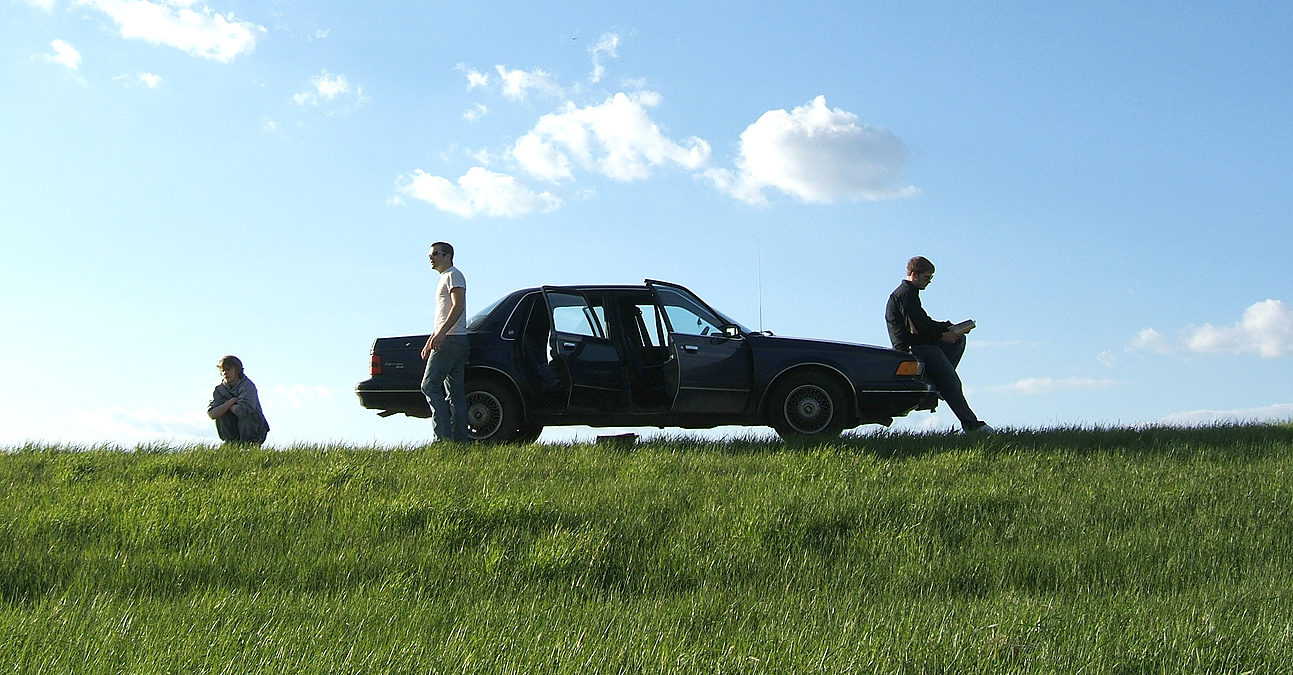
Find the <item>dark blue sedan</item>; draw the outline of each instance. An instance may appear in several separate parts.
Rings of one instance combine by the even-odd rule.
[[[783,437],[830,436],[863,424],[885,424],[916,409],[934,409],[938,393],[922,379],[923,364],[910,354],[886,348],[830,341],[782,337],[748,329],[717,311],[683,286],[649,279],[642,285],[547,286],[514,291],[473,317],[468,324],[471,349],[466,374],[470,438],[483,441],[533,441],[546,426],[710,428],[725,425],[769,425]],[[378,338],[372,348],[371,377],[356,386],[361,405],[385,416],[401,413],[421,418],[431,414],[419,387],[425,363],[419,353],[428,336]]]

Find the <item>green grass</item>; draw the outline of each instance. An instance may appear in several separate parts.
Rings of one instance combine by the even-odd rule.
[[[335,673],[904,672],[1277,673],[1293,662],[1293,424],[1175,429],[1074,429],[989,435],[877,435],[815,445],[663,438],[628,449],[594,445],[394,448],[319,446],[267,449],[147,446],[133,449],[27,446],[0,455],[0,665],[14,673]]]

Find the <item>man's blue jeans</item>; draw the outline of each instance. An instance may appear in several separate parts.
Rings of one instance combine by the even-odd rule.
[[[467,335],[451,335],[446,337],[440,348],[433,351],[427,361],[421,388],[433,413],[433,430],[437,441],[468,441],[465,371],[469,350],[469,341]]]
[[[966,347],[966,337],[961,337],[955,343],[939,342],[935,344],[912,345],[911,352],[925,363],[925,379],[933,384],[961,423],[963,429],[970,430],[980,425],[978,418],[970,408],[963,394],[962,383],[956,371]]]

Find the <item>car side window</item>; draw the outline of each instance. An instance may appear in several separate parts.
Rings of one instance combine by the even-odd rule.
[[[690,299],[666,288],[661,288],[658,293],[661,302],[672,332],[680,334],[702,336],[723,336],[722,321],[703,308],[699,306]]]
[[[648,347],[661,347],[667,345],[667,337],[662,332],[664,328],[664,322],[655,304],[637,304],[633,306],[642,323],[639,330],[644,333],[642,337]]]
[[[554,330],[558,332],[600,338],[606,338],[604,316],[600,306],[596,308],[590,307],[583,296],[573,294],[550,291],[546,293],[551,310]]]

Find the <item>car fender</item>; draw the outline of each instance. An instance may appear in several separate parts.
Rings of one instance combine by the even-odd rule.
[[[779,381],[795,373],[808,371],[825,373],[842,385],[849,396],[849,409],[853,418],[858,417],[858,393],[853,383],[838,367],[822,362],[803,362],[788,366],[769,379],[761,391],[758,405],[756,409],[761,417],[767,414],[768,393],[774,389]]]
[[[528,415],[526,399],[522,392],[520,387],[513,377],[503,370],[496,367],[484,365],[469,365],[465,372],[465,378],[469,380],[473,377],[492,377],[500,380],[508,384],[520,403],[522,421],[528,420]]]

